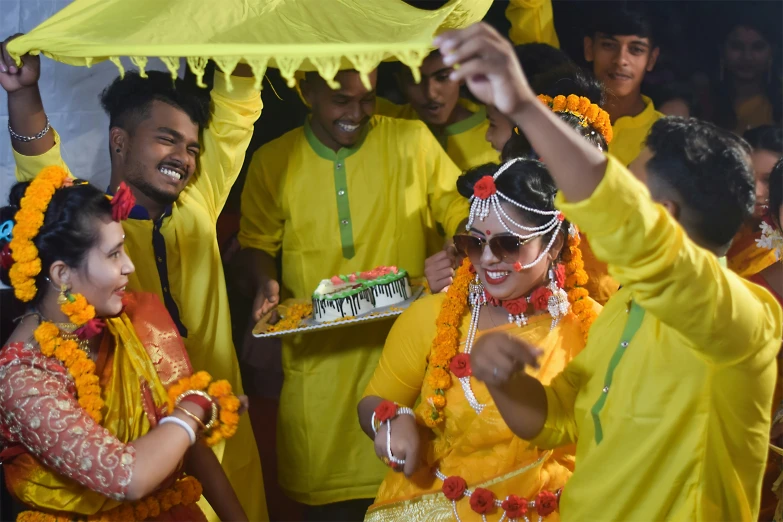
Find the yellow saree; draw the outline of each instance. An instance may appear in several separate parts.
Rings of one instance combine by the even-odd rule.
[[[167,399],[166,387],[192,372],[184,346],[171,320],[157,296],[149,294],[132,294],[125,310],[120,316],[107,319],[96,366],[105,405],[102,426],[124,445],[143,436],[156,424]],[[39,451],[38,447],[25,444],[22,452],[3,463],[8,490],[21,502],[32,509],[71,519],[93,516],[120,506],[122,502],[85,486],[44,464],[51,456]],[[91,440],[97,446],[94,459],[81,458],[78,463],[80,473],[95,475],[95,483],[108,484],[121,463],[113,462],[106,450],[112,442],[105,437]],[[68,423],[73,416],[49,409],[46,420],[32,421],[33,427],[48,421],[49,431],[43,432],[41,447],[48,446],[43,437],[55,438],[57,432],[92,428]],[[194,503],[186,508],[179,506],[170,513],[161,513],[155,520],[187,519],[202,520],[203,516]],[[67,461],[78,453],[66,450],[56,456]],[[176,477],[172,476],[161,488],[169,486]],[[3,427],[11,432],[18,428],[12,425]],[[3,359],[2,365],[14,363]]]
[[[432,471],[436,466],[446,477],[459,476],[465,480],[469,489],[486,488],[500,501],[512,494],[532,501],[540,491],[554,492],[563,487],[573,471],[573,447],[551,451],[540,450],[513,435],[499,414],[484,384],[473,380],[472,387],[478,402],[487,405],[479,415],[470,406],[457,380],[453,377],[453,384],[446,391],[445,424],[435,430],[419,426],[421,441],[421,462],[415,474],[409,478],[391,470],[380,487],[374,506],[368,510],[366,520],[371,522],[392,521],[437,521],[454,520],[456,515],[463,521],[482,520],[482,516],[472,510],[469,498],[462,498],[452,505],[441,490],[443,483]],[[426,361],[435,331],[435,320],[445,296],[438,294],[420,300],[398,319],[389,336],[380,362],[364,396],[378,396],[409,406],[434,393],[424,377]],[[578,317],[570,313],[552,331],[550,315],[533,316],[523,328],[510,324],[479,332],[478,337],[490,331],[502,331],[525,340],[544,350],[539,370],[529,372],[546,384],[584,347],[584,341]],[[465,337],[469,326],[470,314],[465,314],[460,329],[460,352],[464,350]],[[487,520],[499,520],[504,511],[498,507],[487,515]],[[552,513],[545,520],[555,522],[560,519],[558,513]],[[527,515],[534,521],[535,517],[530,510]]]

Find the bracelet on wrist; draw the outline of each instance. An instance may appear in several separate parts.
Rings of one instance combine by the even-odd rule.
[[[392,401],[383,400],[375,409],[372,415],[371,422],[373,431],[377,436],[377,432],[381,425],[385,422],[387,426],[386,438],[387,452],[387,456],[381,459],[384,463],[397,470],[405,464],[405,459],[399,459],[392,454],[391,447],[391,421],[399,415],[409,415],[415,418],[414,411],[408,407],[403,407],[398,405]]]
[[[33,136],[27,136],[21,135],[15,132],[12,128],[10,122],[9,118],[8,129],[11,136],[14,140],[26,143],[38,140],[44,137],[48,133],[51,128],[50,122],[47,115],[46,123],[45,127],[40,132]]]
[[[207,393],[197,390],[188,390],[179,395],[175,402],[175,408],[180,406],[182,402],[191,402],[197,405],[210,415],[209,420],[204,427],[205,431],[211,430],[217,424],[219,416],[218,406]]]
[[[167,423],[171,423],[175,424],[181,428],[186,431],[190,440],[191,447],[196,441],[196,436],[194,430],[186,422],[179,418],[171,416],[168,416],[161,419],[158,425],[161,426]]]
[[[196,415],[179,404],[175,409],[181,412],[185,415],[192,419],[197,425],[202,432],[206,431],[206,426],[202,420]]]

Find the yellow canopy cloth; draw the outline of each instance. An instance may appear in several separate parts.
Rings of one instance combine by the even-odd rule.
[[[183,57],[200,83],[208,60],[213,59],[228,78],[239,61],[247,62],[253,70],[258,88],[268,66],[277,68],[292,88],[295,83],[294,74],[297,70],[316,71],[335,89],[334,75],[341,69],[355,69],[360,72],[365,85],[369,86],[368,74],[382,61],[396,59],[410,67],[417,81],[419,77],[418,67],[432,48],[432,36],[440,30],[465,27],[480,20],[489,8],[492,0],[452,0],[437,10],[417,9],[400,0],[223,0],[213,3],[189,0],[76,0],[28,33],[14,40],[8,45],[8,51],[18,61],[24,53],[42,54],[66,64],[87,66],[109,58],[124,73],[120,57],[128,57],[143,73],[150,56],[160,58],[175,77]]]

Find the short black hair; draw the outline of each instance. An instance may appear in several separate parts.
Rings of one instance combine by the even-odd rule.
[[[560,67],[570,65],[576,67],[575,65],[565,52],[548,44],[535,42],[518,45],[514,47],[515,53],[520,64],[527,78],[532,79],[539,75]]]
[[[103,91],[100,97],[101,105],[110,118],[110,127],[119,127],[129,132],[133,131],[138,123],[148,117],[151,104],[155,101],[160,101],[185,112],[200,129],[206,128],[210,115],[209,111],[210,99],[208,90],[200,88],[193,83],[179,78],[173,79],[170,74],[159,71],[149,71],[144,79],[136,72],[126,72],[123,77],[118,77]]]
[[[714,247],[722,248],[728,245],[745,220],[752,215],[755,203],[755,184],[749,155],[750,146],[741,138],[712,124],[694,118],[664,117],[652,125],[646,143],[653,155],[646,166],[651,194],[659,196],[668,188],[675,192],[685,207],[680,221],[686,229]]]
[[[652,48],[657,46],[656,30],[654,20],[647,5],[643,2],[622,2],[613,1],[609,2],[598,2],[591,10],[593,17],[589,24],[589,31],[587,35],[593,38],[598,32],[611,36],[636,36],[649,39]]]
[[[779,215],[781,205],[783,205],[783,158],[776,163],[771,172],[769,178],[769,214],[775,223],[778,229],[783,229],[783,225],[780,221]]]
[[[497,190],[516,202],[529,207],[544,211],[556,211],[555,202],[557,188],[545,165],[539,161],[532,159],[521,159],[509,166],[507,170],[495,180]],[[501,166],[495,163],[489,163],[474,168],[467,171],[457,179],[457,187],[459,194],[468,199],[474,194],[474,186],[483,176],[494,176]],[[529,212],[519,208],[514,209],[529,223],[533,226],[543,226],[551,220],[551,216]],[[564,220],[558,232],[563,235],[565,245],[570,225],[568,221]],[[542,236],[544,241],[548,242],[554,232]]]
[[[89,250],[95,245],[99,238],[97,225],[100,220],[112,221],[112,208],[109,200],[104,192],[93,186],[80,180],[75,180],[73,185],[56,190],[45,212],[43,224],[32,241],[37,249],[41,264],[41,270],[35,280],[37,291],[32,303],[38,302],[43,294],[42,290],[48,286],[47,278],[51,265],[58,260],[63,261],[66,265],[76,268],[82,265]],[[21,205],[21,201],[30,182],[23,182],[13,185],[9,195],[9,205],[0,209],[0,216],[3,220],[12,219],[16,225],[15,216]],[[5,269],[0,269],[0,278],[5,284],[10,285],[8,273]],[[0,241],[0,249],[6,244]]]
[[[780,126],[772,125],[764,125],[744,131],[743,137],[754,150],[765,150],[779,154],[783,154],[783,130]]]
[[[594,78],[591,74],[572,64],[567,64],[538,75],[531,80],[531,86],[536,94],[544,94],[553,98],[559,95],[567,96],[572,94],[578,96],[587,98],[593,103],[602,106],[604,102],[604,90],[602,84]],[[580,118],[568,113],[558,113],[558,116],[581,135],[603,151],[608,151],[608,146],[602,134],[589,125],[584,127]],[[503,161],[519,157],[531,157],[535,156],[532,146],[526,136],[522,132],[518,134],[514,133],[504,146],[501,154]]]

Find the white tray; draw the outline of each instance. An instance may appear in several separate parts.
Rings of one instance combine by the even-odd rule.
[[[358,323],[365,323],[380,320],[399,315],[421,296],[425,288],[420,285],[414,285],[411,290],[411,297],[400,303],[390,306],[375,309],[371,312],[348,319],[344,319],[323,323],[317,323],[314,319],[312,315],[301,320],[297,328],[281,331],[266,333],[257,333],[258,324],[254,327],[253,336],[257,338],[277,337],[291,335],[305,332],[338,328]]]

